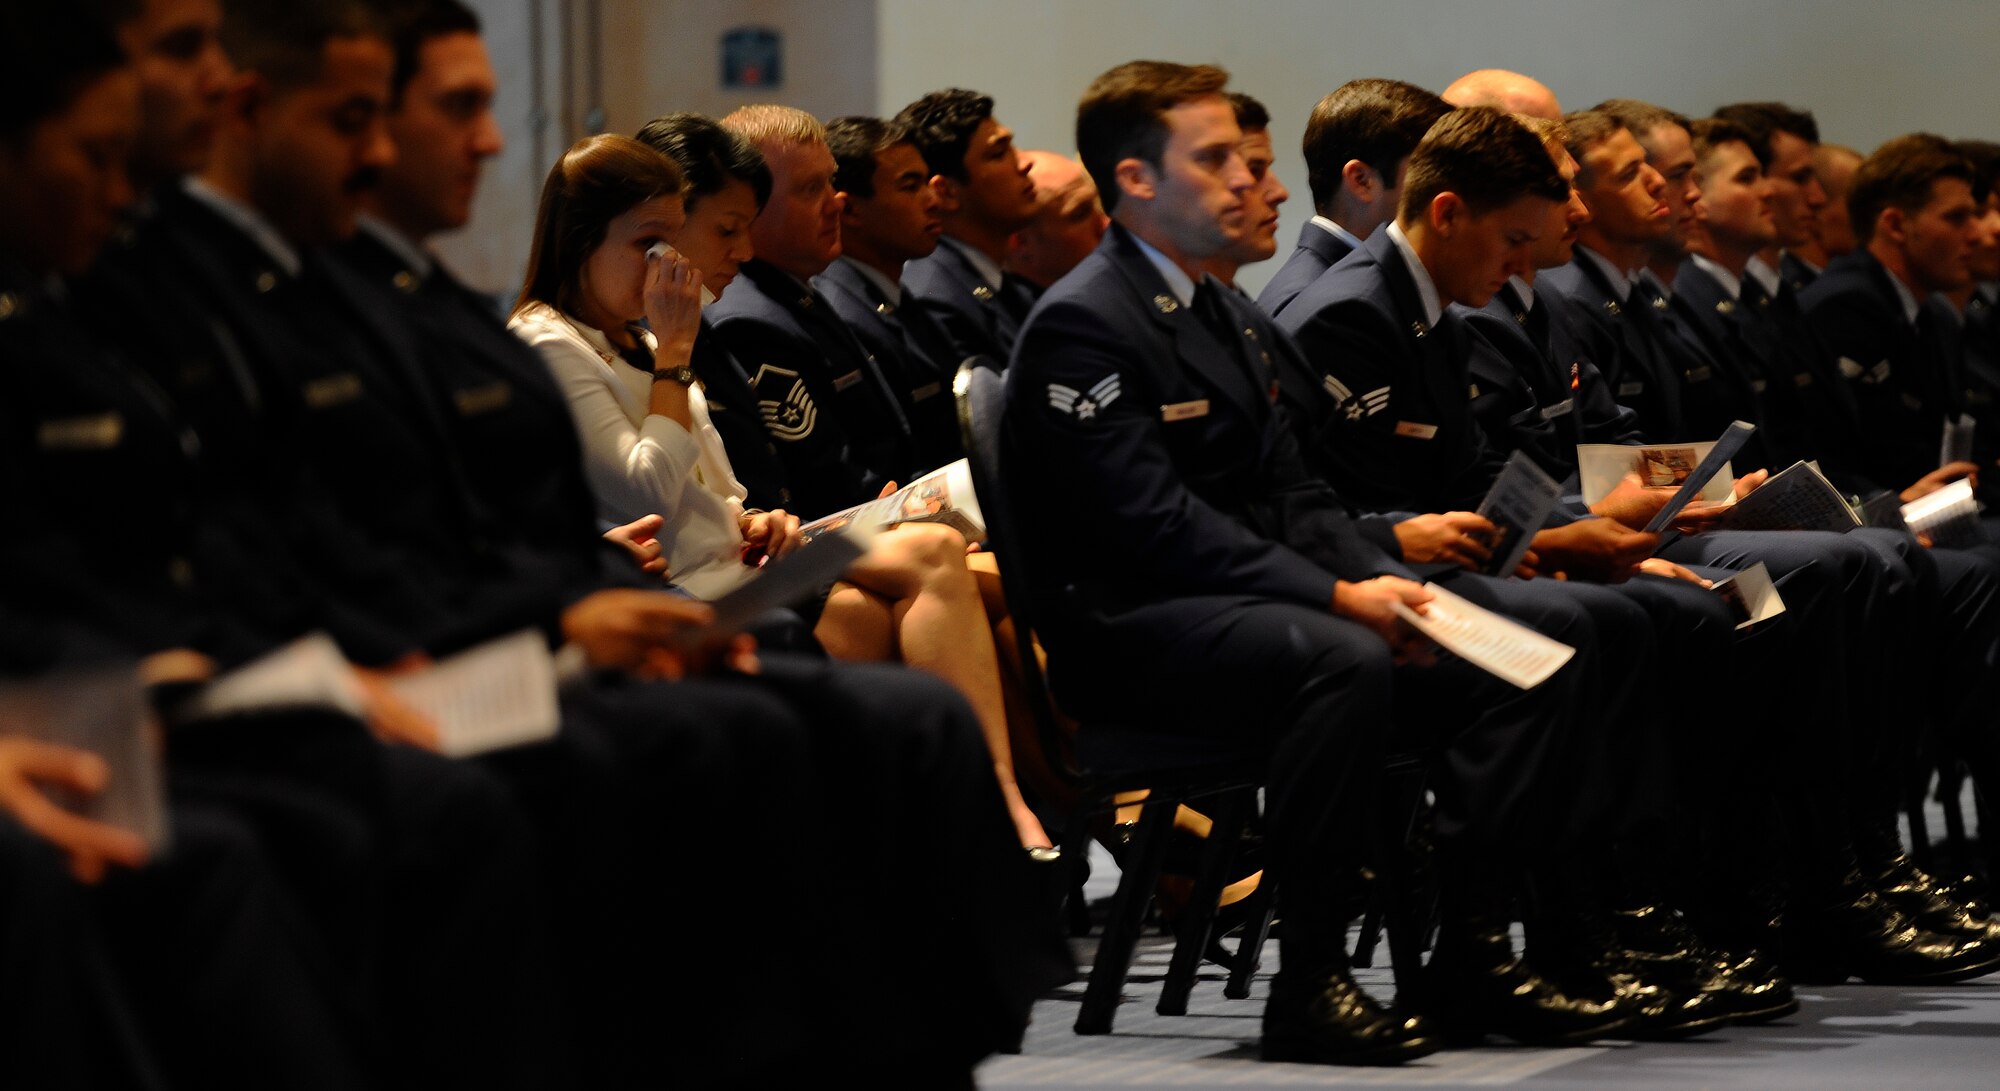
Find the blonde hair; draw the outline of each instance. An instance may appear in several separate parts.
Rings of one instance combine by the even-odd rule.
[[[740,107],[721,119],[721,124],[727,129],[763,149],[772,145],[791,144],[824,144],[828,141],[825,128],[813,115],[797,108],[774,104],[753,104]]]

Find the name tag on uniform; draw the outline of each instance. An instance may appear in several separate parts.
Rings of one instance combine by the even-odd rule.
[[[1645,391],[1645,384],[1641,381],[1628,381],[1620,384],[1617,390],[1617,397],[1626,397],[1640,395]]]
[[[861,382],[863,377],[862,373],[859,369],[835,378],[833,385],[836,392],[842,392]]]
[[[461,416],[470,417],[492,412],[504,407],[511,402],[511,385],[503,380],[488,385],[456,391],[453,395],[455,407]]]
[[[1431,440],[1437,433],[1439,428],[1435,425],[1405,421],[1399,421],[1395,427],[1395,433],[1400,436],[1425,440]]]
[[[943,388],[941,383],[932,383],[913,389],[911,395],[913,402],[921,402],[940,394]]]
[[[1546,407],[1541,410],[1541,415],[1544,420],[1553,420],[1570,414],[1574,408],[1574,399],[1570,398]]]
[[[364,388],[359,376],[351,372],[343,372],[310,381],[303,389],[303,398],[308,408],[315,410],[331,408],[360,398]]]
[[[1708,381],[1712,375],[1712,369],[1706,366],[1702,366],[1690,370],[1685,373],[1686,380],[1691,383]]]
[[[107,449],[117,446],[122,437],[123,421],[121,414],[113,412],[88,416],[64,418],[44,422],[38,427],[37,437],[39,446],[46,450],[80,450]]]
[[[1206,398],[1186,402],[1164,405],[1161,408],[1163,422],[1173,422],[1207,416],[1210,411],[1210,402]]]

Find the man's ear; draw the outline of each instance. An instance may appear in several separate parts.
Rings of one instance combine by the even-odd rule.
[[[841,207],[840,221],[844,229],[855,214],[855,202],[851,194],[845,191],[836,191],[836,197]]]
[[[1888,241],[1899,246],[1907,240],[1908,218],[1903,210],[1889,205],[1879,213],[1874,227],[1874,236]]]
[[[962,205],[962,187],[958,180],[940,174],[932,176],[929,183],[939,199],[940,207],[939,214],[948,216],[959,211]]]
[[[1157,195],[1158,173],[1151,164],[1137,157],[1129,157],[1119,161],[1114,169],[1114,177],[1123,196],[1151,202]]]
[[[1444,191],[1434,196],[1426,209],[1426,219],[1428,227],[1442,238],[1450,238],[1470,216],[1470,209],[1458,195],[1450,191]]]
[[[1342,185],[1355,200],[1363,204],[1373,204],[1382,191],[1381,179],[1375,170],[1360,160],[1349,160],[1341,169]]]

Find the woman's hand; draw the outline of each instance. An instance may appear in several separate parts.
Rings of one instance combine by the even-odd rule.
[[[783,556],[798,546],[800,519],[780,509],[768,511],[745,512],[741,518],[740,528],[744,541],[744,563],[752,565],[761,564],[763,558]]]
[[[659,244],[660,256],[650,261],[644,292],[646,318],[657,343],[655,352],[656,368],[680,367],[688,364],[699,327],[701,312],[701,272],[670,246]]]
[[[665,579],[669,578],[668,563],[657,535],[664,524],[664,516],[652,513],[633,522],[607,530],[602,536],[624,548],[642,571]]]

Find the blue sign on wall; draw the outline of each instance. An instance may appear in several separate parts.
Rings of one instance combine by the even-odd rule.
[[[721,38],[722,86],[727,89],[750,88],[772,88],[782,85],[782,37],[775,29],[757,26],[743,26],[726,31]]]

